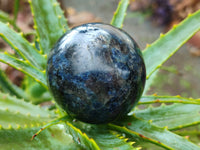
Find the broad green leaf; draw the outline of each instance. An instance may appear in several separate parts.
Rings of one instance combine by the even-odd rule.
[[[135,148],[135,147],[131,145],[135,143],[133,142],[128,142],[129,139],[128,138],[124,138],[123,136],[116,132],[107,130],[108,131],[104,130],[93,130],[95,131],[91,134],[93,135],[92,138],[94,138],[94,139],[97,143],[101,149],[106,150],[110,150],[114,149],[121,150],[138,150],[141,148]]]
[[[33,137],[33,138],[36,136],[40,136],[40,133],[45,129],[51,127],[51,126],[62,122],[66,122],[67,132],[72,135],[72,136],[76,142],[84,148],[87,149],[101,149],[105,150],[116,149],[122,150],[123,149],[130,150],[128,149],[134,150],[134,149],[138,150],[140,148],[134,148],[132,145],[136,142],[130,142],[129,143],[128,138],[126,138],[116,132],[109,130],[108,129],[105,125],[96,125],[86,124],[82,122],[76,121],[72,121],[72,118],[68,116],[63,116],[65,117],[58,118],[50,122],[42,127]]]
[[[47,110],[45,110],[40,107],[16,98],[9,95],[8,94],[0,93],[0,114],[1,118],[0,121],[0,125],[4,127],[2,128],[9,128],[11,127],[16,128],[30,126],[40,126],[44,123],[50,121],[57,116],[52,112]]]
[[[33,127],[39,127],[43,125],[50,120],[51,120],[50,118],[40,117],[39,115],[37,116],[32,116],[28,113],[26,114],[22,114],[17,111],[15,112],[13,112],[6,108],[7,109],[2,110],[1,108],[0,110],[0,114],[1,118],[0,122],[0,126],[4,126],[2,127],[7,129],[11,128],[15,128],[16,129],[22,127],[20,128]]]
[[[122,28],[123,26],[124,19],[126,15],[126,11],[129,3],[129,0],[121,0],[118,5],[116,12],[115,12],[113,17],[111,21],[111,25],[116,26],[114,27]]]
[[[142,96],[138,104],[146,104],[161,103],[176,103],[191,104],[196,104],[200,105],[200,99],[186,98],[182,97],[178,95],[179,96],[161,96],[153,95],[151,96]]]
[[[195,143],[199,145],[199,141],[200,129],[200,125],[198,125],[196,126],[188,127],[184,129],[174,131],[174,133],[179,134],[177,135],[183,136],[189,138],[189,140],[193,142],[194,143]]]
[[[3,72],[0,68],[0,88],[3,92],[7,93],[11,93],[9,94],[14,95],[18,97],[18,98],[22,98],[28,100],[28,95],[20,88],[12,83],[8,78],[4,72],[4,70]]]
[[[149,142],[151,142],[159,146],[163,147],[167,149],[184,150],[189,150],[187,149],[194,150],[199,150],[200,148],[196,145],[184,138],[169,131],[165,128],[161,128],[153,125],[149,122],[142,120],[132,116],[131,116],[121,122],[119,122],[118,125],[109,124],[109,127],[114,130],[130,135],[134,137],[136,136],[140,137]]]
[[[39,127],[35,128],[26,128],[20,129],[22,128],[16,129],[0,129],[0,149],[5,150],[22,150],[20,149],[27,150],[67,150],[81,150],[79,146],[78,147],[76,143],[74,143],[70,135],[66,134],[65,132],[65,128],[60,125],[58,125],[51,128],[47,129],[42,132],[40,136],[37,137],[33,140],[31,140],[32,135],[39,130]]]
[[[156,70],[169,58],[193,35],[200,29],[200,10],[195,13],[191,15],[190,15],[183,21],[178,25],[175,25],[169,32],[165,34],[161,34],[159,39],[157,40],[146,48],[143,52],[143,54],[146,66],[147,76],[147,80],[151,75],[155,70]]]
[[[25,39],[23,37],[20,33],[18,33],[13,30],[7,25],[1,22],[0,23],[0,37],[2,37],[24,60],[28,60],[30,63],[36,67],[40,68],[38,69],[44,68],[46,61],[45,57],[41,55],[37,49],[33,46]]]
[[[153,124],[157,126],[164,127],[166,126],[168,129],[173,130],[183,128],[189,126],[195,125],[196,124],[200,124],[200,105],[186,104],[175,104],[171,105],[162,105],[159,107],[150,107],[146,109],[140,110],[136,110],[131,113],[133,113],[138,117],[143,119],[146,120],[151,120]]]
[[[68,29],[67,23],[59,4],[56,0],[29,0],[31,7],[32,12],[34,19],[35,26],[34,26],[37,32],[38,37],[38,41],[40,45],[40,49],[41,49],[43,53],[48,54],[48,53],[60,37],[66,32],[66,28]]]
[[[92,129],[91,128],[89,132],[86,132],[88,136],[93,138],[97,143],[101,149],[106,150],[118,149],[119,150],[137,150],[140,148],[134,148],[134,146],[131,146],[135,143],[133,142],[128,142],[128,138],[123,137],[123,136],[116,132],[103,128],[97,128],[99,127]]]
[[[114,131],[108,129],[106,126],[102,125],[103,126],[99,125],[101,126],[93,126],[89,127],[85,130],[80,127],[89,137],[93,138],[100,148],[100,149],[105,150],[110,150],[114,149],[121,150],[137,150],[140,148],[134,148],[133,144],[136,142],[130,142],[128,141],[129,139]]]
[[[38,82],[41,83],[45,88],[46,86],[46,78],[45,73],[44,73],[26,61],[21,60],[15,57],[8,55],[10,54],[0,53],[0,62],[6,63],[7,64],[18,70],[23,72],[24,73],[28,75]]]
[[[92,150],[100,150],[99,146],[97,144],[94,140],[90,138],[84,133],[79,129],[72,125],[71,123],[67,122],[66,121],[67,132],[72,135],[73,138],[75,142],[85,149]]]

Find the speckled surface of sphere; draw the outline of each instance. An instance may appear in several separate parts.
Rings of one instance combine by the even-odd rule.
[[[136,105],[143,92],[146,78],[146,74],[145,67],[141,52],[135,41],[124,31],[107,24],[97,23],[92,23],[86,24],[74,28],[63,35],[55,45],[48,56],[47,73],[47,78],[49,87],[57,103],[71,116],[84,122],[97,124],[100,123],[107,123],[124,116]]]

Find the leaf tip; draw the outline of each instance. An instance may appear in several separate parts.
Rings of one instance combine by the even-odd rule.
[[[157,96],[157,93],[154,93],[153,96]]]
[[[31,43],[31,46],[35,47],[35,43]]]
[[[136,142],[129,142],[132,147],[135,143]]]
[[[185,139],[189,140],[189,137],[191,136],[184,136]]]
[[[151,123],[154,121],[152,120],[147,121],[150,123]]]
[[[147,43],[146,46],[146,48],[150,47],[151,45]]]
[[[175,24],[173,25],[173,29],[177,28],[177,26],[179,25]]]
[[[164,37],[164,34],[162,33],[160,33],[160,38]]]
[[[36,134],[34,134],[31,139],[31,141],[38,135]]]
[[[47,54],[44,54],[43,56],[46,60],[47,58]]]
[[[168,126],[164,126],[164,129],[167,130],[168,130]]]
[[[22,36],[23,36],[23,32],[19,32],[19,35]]]
[[[10,24],[8,21],[6,24],[9,28]]]
[[[188,13],[188,17],[191,17],[192,15],[192,13]]]
[[[34,25],[33,27],[36,31],[37,29],[37,25]],[[37,39],[36,38],[36,40],[37,40]]]
[[[45,74],[46,74],[46,70],[43,70],[42,73]]]

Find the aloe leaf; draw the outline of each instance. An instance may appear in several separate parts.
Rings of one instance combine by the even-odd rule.
[[[73,138],[75,142],[85,149],[98,150],[100,150],[99,146],[97,144],[94,140],[90,138],[84,133],[79,129],[72,125],[71,123],[67,122],[66,121],[67,132],[71,135],[72,135]]]
[[[23,37],[20,33],[18,33],[13,30],[7,25],[1,22],[0,23],[0,37],[1,37],[17,52],[24,60],[28,60],[30,63],[39,68],[44,68],[46,61],[45,57],[41,55],[37,49],[33,46],[25,39]]]
[[[59,125],[48,129],[43,131],[40,136],[37,137],[33,140],[31,140],[32,135],[38,130],[39,130],[39,127],[35,128],[31,128],[7,129],[1,128],[0,131],[0,145],[1,149],[8,150],[10,149],[15,150],[23,149],[32,150],[39,150],[37,149],[46,150],[54,149],[63,150],[81,150],[79,146],[73,142],[72,138],[67,134],[65,133],[65,129],[63,126]]]
[[[28,100],[28,95],[20,88],[12,83],[8,78],[4,72],[4,70],[3,72],[0,68],[0,88],[3,92],[10,93],[12,95],[14,95],[18,97],[19,98],[23,98],[27,100]]]
[[[157,96],[151,95],[153,96],[142,96],[138,104],[146,104],[161,103],[176,103],[191,104],[196,104],[200,105],[200,99],[186,98],[179,96],[180,95],[174,96],[159,96],[155,95]]]
[[[162,105],[159,107],[150,107],[146,109],[140,110],[136,110],[132,112],[136,115],[136,116],[145,120],[151,120],[154,125],[162,127],[166,127],[171,130],[179,129],[190,126],[198,124],[200,124],[200,115],[199,111],[200,109],[200,105],[188,104],[174,104],[172,105]]]
[[[119,133],[109,129],[106,125],[97,125],[87,124],[77,121],[72,123],[74,124],[73,125],[78,128],[83,132],[87,134],[88,136],[89,137],[95,140],[100,149],[107,150],[116,149],[123,150],[121,149],[132,150],[138,150],[139,148],[140,147],[135,147],[132,145],[136,142],[129,141],[129,139],[128,138],[123,136]]]
[[[34,26],[37,32],[38,37],[38,41],[40,45],[40,48],[42,52],[48,54],[48,53],[57,41],[66,31],[67,28],[68,30],[67,22],[60,7],[58,2],[55,0],[29,0],[31,7],[32,12],[34,19],[35,26]]]
[[[186,19],[179,24],[174,26],[169,32],[165,34],[161,34],[159,39],[157,40],[146,48],[143,52],[143,54],[146,66],[147,76],[147,80],[151,75],[154,71],[155,71],[169,58],[183,45],[186,41],[200,29],[200,21],[199,23],[200,17],[200,10],[193,14],[190,14]]]
[[[126,149],[127,150],[137,150],[140,148],[134,148],[133,144],[136,142],[130,142],[128,141],[129,139],[114,131],[108,129],[107,127],[103,126],[94,126],[90,127],[90,130],[85,131],[89,137],[93,138],[100,148],[100,149],[107,150],[115,149],[122,150]]]
[[[124,19],[126,15],[126,11],[129,4],[129,0],[121,0],[118,5],[116,12],[115,12],[113,17],[111,21],[111,25],[116,26],[114,27],[122,28],[123,26]]]
[[[110,128],[129,135],[134,137],[137,136],[149,142],[151,142],[159,146],[163,147],[167,149],[184,150],[188,150],[188,149],[192,150],[196,150],[200,149],[200,147],[199,147],[186,139],[169,131],[165,128],[161,128],[153,125],[149,122],[142,120],[132,116],[131,116],[121,122],[119,122],[118,125],[110,124],[109,125]]]
[[[94,131],[92,134],[93,135],[92,138],[94,138],[94,139],[97,143],[101,149],[108,150],[114,149],[123,150],[138,150],[141,148],[136,148],[133,146],[131,146],[135,143],[133,142],[128,142],[128,138],[125,138],[120,134],[116,132],[107,130],[108,131],[104,130],[97,130],[99,131]],[[90,135],[91,136],[91,133]]]
[[[1,115],[0,124],[3,128],[9,128],[11,127],[16,128],[29,126],[30,127],[40,126],[56,117],[56,116],[53,112],[46,110],[45,110],[40,107],[16,98],[9,95],[8,94],[0,93],[0,117]]]
[[[41,83],[44,87],[48,87],[45,85],[47,84],[46,81],[45,73],[42,72],[35,67],[31,65],[31,64],[26,61],[24,61],[9,55],[4,53],[0,53],[0,62],[6,63],[7,64],[18,70],[23,72],[24,73],[28,75],[38,82]]]

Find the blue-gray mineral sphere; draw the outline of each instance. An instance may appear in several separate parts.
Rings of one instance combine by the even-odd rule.
[[[136,43],[127,33],[122,30],[107,24],[99,23],[89,23],[74,28],[64,34],[58,41],[52,49],[48,57],[47,72],[47,78],[49,87],[57,103],[72,117],[84,122],[96,124],[107,123],[119,118],[124,117],[138,102],[142,94],[144,88],[146,77],[145,65],[143,60],[141,51]]]

